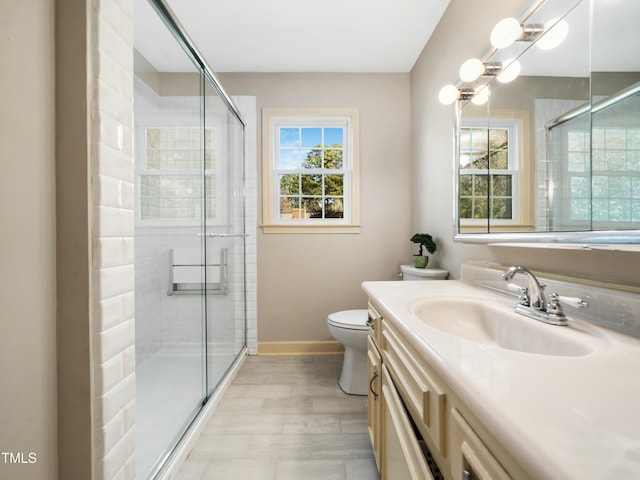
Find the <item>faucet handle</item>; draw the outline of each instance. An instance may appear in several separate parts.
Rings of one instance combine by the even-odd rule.
[[[560,303],[560,296],[556,293],[552,293],[548,296],[550,301],[546,307],[547,312],[551,314],[555,314],[559,315],[563,314],[562,307]]]
[[[526,287],[522,287],[514,283],[507,283],[507,288],[512,291],[518,293],[518,304],[526,306],[530,306],[530,301],[528,293],[528,289]]]

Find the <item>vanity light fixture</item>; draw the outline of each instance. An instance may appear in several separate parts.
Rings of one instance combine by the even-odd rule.
[[[521,20],[511,17],[500,20],[491,31],[490,40],[493,50],[487,53],[483,59],[471,58],[465,61],[459,69],[460,82],[456,85],[447,85],[441,89],[438,96],[440,103],[447,105],[451,104],[458,100],[470,100],[477,105],[481,105],[487,102],[490,94],[489,86],[485,84],[479,85],[474,90],[461,88],[462,84],[475,82],[481,77],[494,77],[501,83],[507,83],[513,81],[520,75],[521,65],[518,60],[512,58],[499,62],[488,62],[498,50],[506,48],[517,42],[534,42],[540,48],[544,50],[553,48],[561,43],[566,37],[568,33],[568,24],[563,20],[554,19],[544,24],[527,24],[526,21],[548,0],[536,0]]]
[[[463,82],[472,82],[478,79],[485,71],[485,66],[482,61],[476,58],[470,58],[464,62],[461,66],[459,70],[459,74],[460,78]]]
[[[520,38],[523,34],[523,28],[520,22],[515,18],[510,17],[500,20],[491,31],[490,38],[491,45],[495,48],[500,49],[507,48]]]
[[[471,98],[471,102],[476,105],[484,105],[488,101],[490,94],[490,90],[488,85],[483,85],[475,88],[473,97]]]
[[[519,61],[513,58],[511,58],[502,62],[502,65],[507,65],[496,76],[496,80],[501,83],[508,83],[516,79],[519,75],[521,71],[521,65]]]
[[[560,45],[567,37],[569,29],[568,23],[564,20],[559,20],[556,18],[545,23],[544,29],[545,33],[535,43],[536,47],[542,50],[550,50]]]
[[[473,98],[476,93],[474,89],[459,89],[454,85],[450,84],[445,86],[440,90],[439,95],[439,102],[445,105],[449,105],[453,103],[457,100],[468,100]]]
[[[455,102],[459,97],[460,93],[458,89],[455,85],[449,84],[443,87],[442,87],[439,93],[438,98],[441,104],[449,105]]]

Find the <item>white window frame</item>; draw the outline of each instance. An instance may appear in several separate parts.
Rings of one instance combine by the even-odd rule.
[[[491,118],[462,118],[460,129],[481,129],[485,130],[498,129],[505,129],[508,133],[508,144],[507,151],[509,168],[497,170],[481,169],[463,169],[458,166],[459,177],[466,175],[486,175],[490,177],[492,173],[510,175],[512,179],[511,205],[512,219],[474,218],[459,218],[461,227],[484,227],[488,224],[494,226],[509,226],[522,224],[520,199],[522,187],[521,182],[521,166],[522,162],[520,157],[521,145],[521,121],[517,118]],[[460,192],[458,192],[458,203],[460,200]]]
[[[262,226],[264,233],[358,233],[360,228],[359,181],[359,110],[354,108],[263,108],[263,132],[262,136],[263,146],[263,183]],[[325,175],[333,173],[343,174],[344,217],[339,219],[333,218],[292,218],[284,219],[280,218],[280,195],[279,174],[303,174],[316,173]],[[342,170],[306,169],[280,169],[278,164],[279,156],[279,129],[288,127],[302,128],[309,127],[321,127],[325,128],[344,127],[343,166]]]

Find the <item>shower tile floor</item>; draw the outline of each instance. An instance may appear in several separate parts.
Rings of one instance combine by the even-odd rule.
[[[178,474],[177,480],[200,480],[249,478],[253,480],[379,480],[367,431],[366,397],[346,395],[336,386],[342,363],[342,356],[250,356],[246,360]]]

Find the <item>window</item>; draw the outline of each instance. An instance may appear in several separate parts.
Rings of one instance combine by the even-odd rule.
[[[520,223],[519,199],[520,195],[519,168],[519,123],[517,119],[491,119],[489,128],[487,119],[464,119],[460,130],[459,201],[459,217],[462,225],[486,224],[488,220],[494,225]]]
[[[263,116],[263,228],[266,233],[281,232],[291,232],[306,233],[331,231],[349,233],[357,232],[359,227],[357,139],[358,111],[354,109],[264,109]]]
[[[630,223],[629,228],[633,228],[633,223],[640,222],[640,129],[618,127],[612,128],[602,127],[592,129],[592,183],[593,221],[606,225],[611,221],[611,228],[618,228],[618,224]]]
[[[216,198],[218,176],[215,151],[216,147],[215,142],[216,132],[214,128],[169,126],[141,126],[138,130],[141,161],[138,166],[138,195],[140,220],[147,224],[166,222],[188,224],[201,221],[204,215],[208,221],[223,220],[218,218],[220,198]],[[202,174],[203,170],[204,159],[204,180]]]

